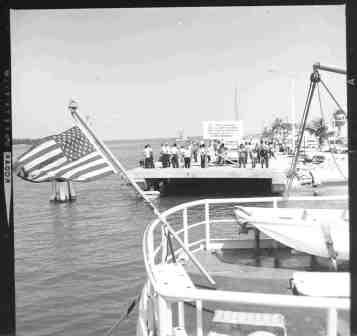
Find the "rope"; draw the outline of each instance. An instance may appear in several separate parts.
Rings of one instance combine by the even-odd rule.
[[[337,162],[336,158],[334,154],[331,150],[331,144],[328,138],[327,139],[327,140],[330,152],[334,163],[341,176],[342,176],[345,181],[347,181],[347,177],[346,177],[341,169],[340,165]],[[321,116],[323,120],[325,120],[322,103],[319,84],[317,87],[318,89],[318,95],[320,110]],[[328,90],[326,86],[322,81],[321,79],[320,79],[323,84],[325,89]],[[339,106],[339,105],[336,100],[335,103],[336,101],[338,108]]]
[[[344,112],[345,112],[344,110],[338,102],[337,100],[331,92],[323,81],[324,80],[320,79],[321,82],[324,87],[330,96],[336,104],[338,108]]]
[[[167,242],[170,252],[172,256],[173,263],[176,263],[176,257],[174,252],[172,243],[171,236],[169,232],[167,232]],[[167,260],[167,257],[166,258]]]
[[[127,311],[122,313],[120,318],[119,319],[108,331],[105,335],[106,336],[110,336],[113,332],[120,324],[122,321],[129,317],[130,314],[140,299],[140,295],[139,293],[130,304],[126,310]]]

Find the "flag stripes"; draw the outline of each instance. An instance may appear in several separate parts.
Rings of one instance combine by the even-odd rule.
[[[35,180],[37,181],[35,182],[41,182],[55,175],[60,177],[58,178],[64,178],[63,174],[64,175],[72,170],[74,170],[91,162],[94,162],[99,160],[99,164],[103,162],[102,156],[97,153],[98,152],[94,152],[84,157],[73,162],[68,163],[67,159],[66,162],[55,169],[46,171],[45,174],[38,175]]]
[[[36,165],[29,169],[28,170],[26,165],[24,165],[24,169],[30,174],[35,171],[39,170],[44,171],[46,171],[58,166],[60,164],[67,162],[67,160],[64,156],[63,153],[60,153],[60,154],[53,156],[42,162]]]
[[[79,177],[82,173],[86,173],[92,171],[94,167],[96,169],[94,170],[103,168],[107,166],[107,164],[103,158],[98,159],[98,160],[84,164],[76,168],[71,169],[71,170],[61,175],[65,178],[74,177],[74,178]]]
[[[102,154],[95,149],[79,128],[76,126],[62,133],[42,139],[39,144],[33,146],[27,152],[20,156],[15,164],[15,168],[19,176],[27,180],[34,182],[44,182],[56,180],[69,181],[89,181],[106,176],[115,172],[112,166]]]
[[[82,172],[80,176],[76,177],[76,180],[81,181],[83,180],[94,179],[105,176],[107,176],[109,172],[111,175],[112,171],[111,168],[106,166],[100,169],[92,170],[88,170],[88,172],[86,173]]]
[[[24,154],[19,158],[18,158],[17,162],[23,164],[21,165],[25,165],[29,163],[33,160],[35,160],[53,149],[58,148],[59,148],[58,144],[53,140],[52,140],[41,143],[39,145],[31,148],[28,152]]]
[[[57,149],[52,150],[49,152],[44,153],[43,155],[32,160],[26,164],[24,165],[24,169],[30,171],[28,170],[34,169],[38,169],[42,166],[47,162],[52,162],[55,157],[61,156],[64,157],[60,148],[55,148]]]

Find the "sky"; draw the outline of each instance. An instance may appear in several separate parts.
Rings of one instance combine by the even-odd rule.
[[[292,105],[295,109],[296,120],[300,119],[304,109],[312,66],[316,62],[326,65],[346,69],[345,5],[333,6],[225,7],[169,8],[33,10],[12,10],[11,15],[11,37],[13,138],[38,138],[61,132],[72,126],[73,121],[68,111],[69,100],[75,99],[83,116],[88,117],[98,136],[103,140],[177,137],[181,129],[186,137],[203,135],[202,121],[235,120],[235,103],[238,111],[238,118],[243,121],[245,134],[260,132],[277,117],[292,121]],[[346,76],[321,72],[322,78],[344,109],[346,108]],[[321,91],[324,117],[329,118],[338,107]],[[317,95],[312,102],[311,119],[321,116]],[[235,102],[235,89],[239,99]]]

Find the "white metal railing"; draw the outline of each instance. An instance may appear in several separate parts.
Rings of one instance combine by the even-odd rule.
[[[337,336],[337,322],[338,310],[350,310],[350,298],[329,298],[287,295],[239,292],[219,290],[191,289],[184,290],[178,293],[174,290],[160,287],[155,276],[154,266],[160,263],[168,263],[173,258],[167,258],[167,248],[166,233],[161,224],[159,218],[147,227],[144,233],[143,244],[144,261],[148,277],[148,284],[156,298],[153,302],[158,315],[159,331],[160,336],[173,335],[172,314],[173,304],[177,304],[178,326],[183,329],[185,325],[183,301],[196,301],[196,336],[203,336],[202,317],[202,301],[243,304],[303,308],[326,309],[326,327],[328,336]],[[257,198],[242,198],[208,199],[195,201],[182,204],[169,209],[161,214],[167,219],[168,216],[182,212],[182,226],[175,234],[183,234],[183,244],[192,252],[199,250],[203,246],[190,250],[195,245],[204,245],[206,249],[210,248],[212,242],[211,233],[211,225],[215,223],[231,223],[232,219],[214,219],[210,212],[210,206],[220,204],[257,203],[271,203],[273,207],[278,207],[278,203],[286,200],[282,197],[259,197]],[[290,197],[288,201],[347,201],[348,196],[324,196],[322,197]],[[204,206],[204,221],[189,224],[188,210],[199,206]],[[191,242],[189,234],[191,228],[204,225],[204,238]],[[157,229],[161,229],[161,238],[159,245],[155,247],[154,233]],[[174,250],[177,256],[183,249]],[[161,258],[159,258],[161,250]]]

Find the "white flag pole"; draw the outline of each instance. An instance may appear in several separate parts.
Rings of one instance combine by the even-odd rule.
[[[79,114],[77,110],[77,105],[73,100],[69,106],[69,110],[77,125],[86,136],[93,145],[104,157],[108,159],[116,171],[120,171],[128,180],[131,184],[135,190],[145,201],[151,208],[155,214],[166,227],[184,251],[195,265],[213,286],[216,284],[212,278],[199,262],[193,254],[189,251],[163,215],[159,211],[157,208],[151,201],[143,192],[137,184],[127,173],[125,169],[101,140],[97,138],[93,131],[90,127]]]

